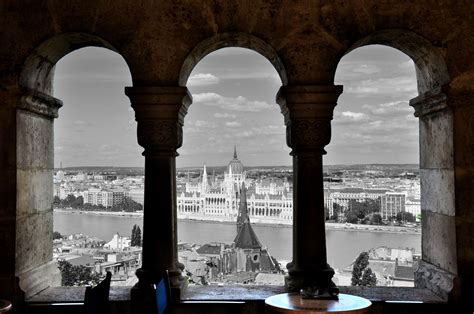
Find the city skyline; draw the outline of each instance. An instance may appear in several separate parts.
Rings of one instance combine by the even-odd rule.
[[[192,72],[187,85],[193,97],[193,102],[185,119],[183,131],[183,147],[178,150],[177,167],[197,167],[205,164],[213,166],[225,165],[233,152],[233,146],[237,145],[239,156],[245,166],[291,166],[290,149],[286,146],[283,118],[274,98],[282,83],[272,65],[262,56],[250,50],[239,48],[229,48],[216,51],[202,60]],[[372,46],[359,48],[342,59],[336,74],[335,83],[344,85],[344,93],[340,96],[332,124],[332,142],[325,148],[328,152],[324,159],[324,164],[418,163],[418,126],[407,100],[416,96],[416,79],[413,62],[405,55],[394,49],[381,46]],[[142,148],[136,143],[136,124],[129,100],[123,93],[123,87],[132,85],[130,74],[125,62],[118,54],[101,48],[85,48],[72,53],[58,62],[55,76],[54,95],[64,101],[64,106],[59,113],[60,118],[55,121],[55,167],[64,166],[143,166]]]

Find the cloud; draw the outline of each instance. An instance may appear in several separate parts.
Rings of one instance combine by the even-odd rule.
[[[380,104],[367,104],[363,105],[363,108],[369,110],[372,114],[381,116],[386,115],[391,115],[389,116],[397,115],[401,115],[405,116],[408,113],[413,113],[414,109],[408,105],[408,101],[394,101],[396,102],[391,102]]]
[[[204,132],[208,132],[210,130],[215,129],[217,128],[217,124],[211,121],[198,120],[194,121],[190,120],[188,120],[184,122],[183,131],[187,134],[195,134]]]
[[[259,112],[264,110],[268,110],[272,109],[272,106],[265,102],[261,101],[255,101],[247,100],[244,96],[230,97],[225,97],[215,93],[201,93],[193,96],[193,98],[196,103],[200,103],[207,106],[213,106],[218,107],[222,109],[245,112]]]
[[[375,65],[371,64],[361,64],[352,68],[352,72],[356,73],[369,74],[374,74],[380,72],[380,68]]]
[[[214,115],[213,116],[218,119],[235,119],[236,117],[236,115],[235,114],[223,113],[214,113]]]
[[[267,125],[269,126],[254,127],[248,128],[245,130],[237,133],[229,134],[229,137],[245,138],[249,138],[259,136],[266,136],[265,140],[266,142],[270,140],[267,136],[281,136],[282,141],[284,142],[285,140],[285,136],[284,138],[286,127],[283,125],[279,126],[271,125]]]
[[[201,73],[190,76],[188,80],[188,85],[197,86],[206,86],[218,84],[221,80],[216,76],[212,74],[208,73]]]
[[[235,128],[241,127],[242,125],[242,124],[236,121],[229,121],[231,122],[227,122],[224,124],[228,127]]]
[[[345,111],[340,114],[342,118],[348,120],[353,121],[357,121],[366,120],[369,118],[367,114],[358,112]]]
[[[403,76],[401,77],[371,79],[356,81],[352,81],[345,84],[345,92],[355,94],[356,97],[363,97],[368,95],[366,94],[390,95],[407,94],[411,97],[417,96],[417,88],[416,77],[411,77]]]
[[[215,124],[211,123],[207,121],[199,120],[197,120],[194,124],[196,127],[201,128],[214,128],[216,127]]]

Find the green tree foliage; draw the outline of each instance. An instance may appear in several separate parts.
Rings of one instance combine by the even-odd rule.
[[[139,203],[135,202],[135,201],[128,197],[123,197],[123,199],[121,203],[114,205],[111,209],[112,211],[116,211],[135,212],[141,210],[142,210],[143,206]]]
[[[63,239],[61,238],[63,237],[59,232],[55,231],[53,233],[53,240],[59,239]]]
[[[58,260],[58,267],[61,273],[62,279],[62,286],[75,286],[94,285],[100,283],[100,276],[96,273],[91,270],[91,268],[81,265],[74,266],[67,261],[63,260]]]
[[[60,205],[61,203],[61,202],[60,198],[56,195],[55,197],[54,195],[53,204],[54,205]]]
[[[141,230],[139,226],[135,224],[132,229],[131,240],[131,246],[140,246],[141,248],[142,243],[141,234]]]
[[[346,221],[350,223],[358,223],[360,222],[365,224],[369,222],[372,216],[373,215],[380,212],[380,198],[374,199],[376,200],[370,199],[365,200],[367,201],[362,202],[358,202],[355,200],[350,200],[348,206],[349,210],[345,213]]]
[[[89,211],[103,211],[108,209],[101,204],[95,205],[88,203],[84,203],[84,200],[82,196],[75,197],[74,195],[70,194],[64,200],[60,200],[57,196],[54,198],[53,205],[56,208],[66,208],[70,207],[74,209],[79,209]],[[113,211],[117,211],[133,212],[138,211],[143,209],[143,206],[135,201],[128,197],[123,197],[122,202],[113,206],[108,210]]]
[[[367,286],[372,287],[376,286],[377,282],[377,279],[375,273],[370,269],[372,268],[366,268],[363,273],[361,282],[361,286]]]
[[[358,223],[359,218],[357,214],[357,212],[353,211],[349,211],[345,213],[346,220],[348,223],[352,223],[354,224]]]
[[[396,216],[396,218],[397,222],[402,223],[412,223],[416,221],[414,215],[408,212],[399,212]]]
[[[368,267],[369,263],[369,254],[366,252],[361,252],[354,263],[353,268],[351,282],[352,286],[375,286],[377,281],[375,273]]]
[[[372,215],[370,219],[370,223],[373,225],[381,225],[382,223],[382,216],[380,214],[376,213],[372,214]]]

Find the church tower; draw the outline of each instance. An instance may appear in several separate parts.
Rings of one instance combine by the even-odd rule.
[[[249,222],[248,210],[247,207],[246,192],[245,183],[243,183],[241,188],[240,195],[240,201],[237,219],[237,235],[239,234],[241,230],[244,223]]]
[[[246,192],[245,183],[243,183],[240,194],[240,202],[238,215],[237,220],[237,233],[236,237],[234,241],[236,248],[247,249],[251,249],[259,251],[262,246],[250,223],[248,212],[246,196]]]
[[[204,163],[203,172],[203,173],[201,185],[201,195],[204,196],[208,191],[208,179],[206,166]]]

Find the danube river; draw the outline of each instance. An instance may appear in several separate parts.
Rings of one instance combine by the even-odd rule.
[[[328,256],[328,263],[339,270],[349,265],[362,251],[384,246],[395,248],[414,248],[416,253],[421,253],[421,234],[402,232],[395,233],[391,232],[358,230],[340,230],[329,228],[326,232]],[[82,233],[89,236],[97,237],[110,242],[115,232],[129,237],[134,224],[142,225],[142,217],[130,217],[106,216],[76,213],[54,212],[54,230],[64,234]],[[202,244],[212,242],[221,242],[230,243],[234,240],[236,233],[236,224],[196,221],[178,221],[178,238],[180,242]],[[292,236],[292,228],[288,226],[274,226],[252,225],[263,246],[268,248],[269,252],[280,261],[290,261],[292,254],[291,248]],[[306,241],[318,241],[318,239],[310,238]]]

